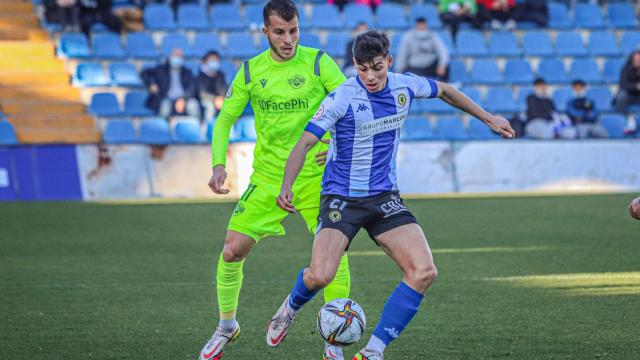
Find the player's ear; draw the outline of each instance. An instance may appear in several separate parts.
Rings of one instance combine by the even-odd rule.
[[[389,54],[387,57],[388,70],[389,69],[391,69],[393,64],[393,56]]]
[[[262,28],[262,33],[266,36],[268,37],[268,30],[267,25],[263,25]]]

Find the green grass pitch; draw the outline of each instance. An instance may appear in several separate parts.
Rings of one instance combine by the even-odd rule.
[[[640,359],[640,222],[632,220],[625,211],[632,194],[583,196],[425,199],[407,201],[428,235],[440,276],[428,293],[416,318],[386,353],[387,359]],[[0,359],[194,359],[216,325],[215,268],[232,203],[200,203],[169,204],[9,203],[0,204]],[[291,288],[298,270],[308,263],[311,240],[299,218],[291,217],[286,221],[287,237],[265,239],[254,250],[247,261],[238,317],[243,330],[239,341],[228,348],[224,359],[321,359],[322,343],[315,331],[315,315],[321,304],[318,297],[302,311],[283,346],[274,350],[265,346],[265,324]],[[351,247],[352,297],[364,307],[368,320],[367,332],[361,342],[344,350],[348,357],[358,350],[372,332],[385,300],[402,276],[395,266],[361,231]]]

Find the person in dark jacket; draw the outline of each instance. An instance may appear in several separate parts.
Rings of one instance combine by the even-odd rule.
[[[525,127],[525,132],[530,138],[539,139],[552,139],[556,137],[567,139],[576,139],[577,133],[575,127],[571,126],[571,122],[565,115],[557,113],[555,105],[548,95],[548,88],[546,83],[543,79],[539,78],[534,80],[534,93],[527,97],[527,110],[526,108],[527,121]]]
[[[145,105],[163,117],[168,117],[172,115],[187,115],[200,118],[200,104],[197,98],[197,82],[192,72],[184,66],[184,58],[182,49],[174,47],[167,61],[153,68],[145,70],[141,73],[141,77],[149,92],[149,96],[146,101]]]
[[[220,109],[222,105],[227,88],[227,84],[224,73],[220,69],[220,54],[215,51],[210,51],[202,57],[201,65],[197,80],[199,92],[199,97],[205,110],[205,120],[209,120],[213,118]]]
[[[523,2],[516,2],[516,6],[514,14],[515,21],[527,22],[531,22],[535,23],[538,27],[547,27],[548,22],[549,18],[549,14],[547,0],[526,0]]]
[[[89,36],[90,36],[90,28],[95,23],[103,23],[111,32],[120,33],[122,29],[122,21],[116,16],[112,12],[113,3],[112,0],[79,0],[80,8],[80,24],[82,32]]]
[[[621,72],[619,83],[619,91],[615,99],[615,111],[622,113],[627,113],[630,105],[640,105],[640,48],[637,48],[635,52],[629,56],[629,57]]]
[[[605,128],[598,123],[598,113],[594,101],[585,95],[586,83],[582,80],[579,79],[572,82],[573,97],[568,101],[566,113],[576,128],[579,138],[587,138],[591,137],[598,138],[605,138],[609,136]]]

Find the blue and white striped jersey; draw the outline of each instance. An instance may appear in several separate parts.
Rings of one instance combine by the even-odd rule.
[[[333,194],[351,197],[364,197],[398,189],[397,182],[396,159],[400,136],[400,129],[408,114],[413,98],[433,98],[437,96],[438,90],[436,81],[411,74],[389,73],[387,83],[383,90],[375,93],[368,92],[357,76],[350,78],[326,97],[305,129],[320,138],[329,130],[331,134],[331,144],[323,179],[322,194]]]

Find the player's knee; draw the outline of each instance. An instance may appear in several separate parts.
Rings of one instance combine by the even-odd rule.
[[[315,289],[325,288],[335,277],[335,272],[331,272],[318,270],[309,269],[306,280],[308,280],[308,285]]]
[[[432,264],[428,264],[430,265],[420,266],[407,273],[407,277],[411,280],[411,282],[419,286],[419,288],[426,290],[437,278],[438,274],[436,267]]]
[[[236,242],[232,241],[225,241],[223,252],[223,258],[225,262],[239,262],[243,260],[247,255],[241,246],[237,246]]]

